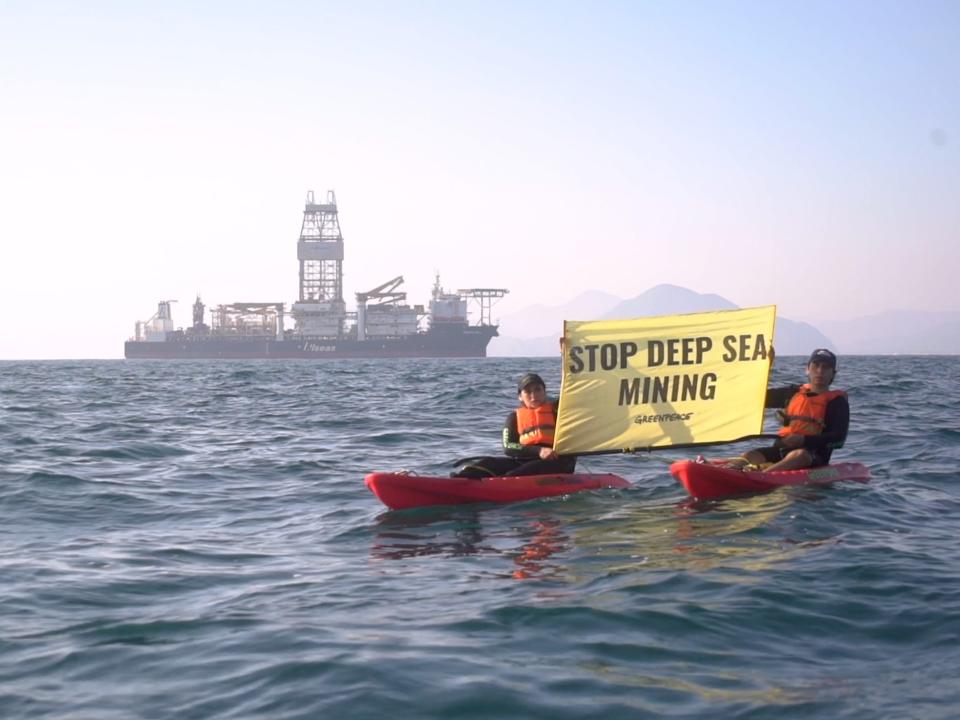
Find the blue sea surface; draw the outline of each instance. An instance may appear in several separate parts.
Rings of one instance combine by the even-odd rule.
[[[560,378],[557,359],[200,362],[98,361],[0,362],[0,718],[345,718],[544,719],[711,718],[943,719],[960,717],[960,363],[957,357],[843,357],[836,385],[849,390],[854,424],[846,447],[833,457],[869,464],[873,480],[692,504],[666,468],[690,450],[585,458],[580,469],[621,474],[635,486],[515,504],[387,511],[362,483],[366,472],[406,468],[422,474],[447,474],[455,457],[498,452],[502,421],[515,402],[515,379],[525,371],[539,371],[554,390]],[[803,358],[777,359],[774,382],[801,381]],[[745,450],[750,444],[715,449],[723,454]]]

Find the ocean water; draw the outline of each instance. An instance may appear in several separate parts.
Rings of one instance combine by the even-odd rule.
[[[830,718],[960,718],[960,357],[851,357],[842,359],[837,384],[850,392],[854,424],[847,445],[834,458],[863,461],[872,468],[873,481],[691,504],[665,468],[681,451],[585,459],[581,469],[622,473],[635,487],[515,504],[387,512],[362,484],[367,471],[409,468],[422,474],[447,473],[454,458],[497,451],[502,421],[515,402],[514,381],[526,370],[538,371],[556,389],[560,365],[555,359],[419,360],[299,362],[4,362],[0,371],[0,718],[473,718]],[[777,358],[776,382],[801,379],[803,358]]]

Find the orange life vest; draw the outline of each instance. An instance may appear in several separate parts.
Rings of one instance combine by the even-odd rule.
[[[822,433],[825,425],[826,408],[828,403],[835,398],[847,395],[844,391],[836,390],[813,394],[807,394],[812,392],[810,384],[804,384],[790,400],[785,411],[782,415],[784,426],[777,432],[781,437],[789,434],[818,435]]]
[[[535,409],[528,408],[524,406],[517,408],[516,412],[519,437],[520,444],[525,446],[534,445],[552,446],[554,439],[554,434],[556,422],[556,408],[554,403],[548,402]]]

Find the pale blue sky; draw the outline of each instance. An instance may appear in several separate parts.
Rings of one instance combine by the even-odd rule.
[[[411,302],[426,302],[435,269],[448,287],[508,287],[500,315],[537,302],[560,303],[591,287],[629,298],[663,281],[722,295],[742,306],[777,304],[782,315],[798,320],[847,319],[889,308],[960,310],[955,278],[960,256],[960,2],[356,3],[57,3],[0,1],[0,300],[7,309],[0,357],[118,357],[135,320],[149,317],[159,299],[174,298],[177,324],[188,323],[188,307],[198,289],[209,304],[238,301],[294,301],[297,293],[296,243],[306,191],[336,190],[346,244],[345,283],[348,298],[402,273]]]

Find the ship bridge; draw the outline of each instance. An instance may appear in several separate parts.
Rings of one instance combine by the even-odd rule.
[[[467,324],[468,306],[470,301],[478,302],[480,309],[480,326],[492,326],[491,314],[494,302],[508,293],[508,289],[496,288],[482,288],[460,289],[455,292],[446,292],[440,284],[439,274],[436,274],[430,305],[430,326],[449,324]]]

